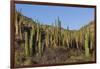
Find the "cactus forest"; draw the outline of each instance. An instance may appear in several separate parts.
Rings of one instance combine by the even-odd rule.
[[[51,24],[53,25],[47,25],[41,24],[41,22],[37,19],[32,19],[25,16],[20,12],[16,11],[15,12],[15,45],[15,65],[18,66],[28,65],[41,64],[64,64],[71,63],[84,62],[95,61],[95,30],[94,25],[95,27],[95,22],[91,20],[88,24],[83,26],[78,30],[70,30],[68,25],[65,30],[63,27],[62,29],[62,21],[59,16],[56,18],[54,23]]]

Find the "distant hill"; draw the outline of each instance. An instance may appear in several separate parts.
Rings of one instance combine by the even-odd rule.
[[[22,13],[17,12],[18,15],[25,18],[23,19],[26,20],[26,21],[31,23],[38,24],[38,23],[42,26],[47,27],[51,27],[51,28],[55,26],[47,25],[42,25],[38,20],[34,19],[34,20],[28,17],[21,14]],[[92,21],[90,23],[80,28],[79,30],[83,30],[90,29],[91,32],[94,32],[95,23],[96,22]],[[68,30],[70,29],[68,29],[60,28],[64,30]],[[75,31],[77,30],[69,30],[71,31]]]
[[[87,25],[86,25],[79,29],[82,30],[86,30],[84,31],[88,30],[93,33],[94,31],[95,33],[95,23],[96,22],[92,21]]]

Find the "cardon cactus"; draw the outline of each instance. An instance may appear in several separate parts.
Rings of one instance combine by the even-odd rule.
[[[33,38],[35,34],[35,30],[33,26],[32,29],[30,32],[30,56],[32,56],[32,52],[33,46],[32,48],[33,44]]]
[[[42,51],[42,47],[41,38],[41,34],[39,34],[39,38],[38,49],[39,49],[38,52],[41,57]]]
[[[89,55],[89,34],[87,32],[85,35],[85,56],[88,57],[89,57],[90,53]]]
[[[29,51],[28,42],[28,34],[29,33],[25,32],[25,53],[27,57],[29,55]]]

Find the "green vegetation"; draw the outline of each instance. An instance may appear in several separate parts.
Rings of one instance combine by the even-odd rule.
[[[34,64],[41,63],[43,64],[48,63],[46,64],[55,63],[67,63],[74,62],[95,61],[91,59],[93,58],[92,56],[94,53],[94,46],[95,48],[94,39],[94,23],[92,22],[91,21],[90,25],[84,26],[79,30],[69,30],[69,27],[66,28],[68,29],[63,29],[61,26],[61,22],[59,16],[55,21],[55,25],[49,26],[51,25],[43,25],[37,20],[33,20],[24,16],[19,12],[15,12],[15,40],[16,38],[15,45],[16,46],[15,53],[15,61],[16,65],[24,65],[29,63],[29,65]],[[86,59],[85,57],[90,57]],[[50,57],[50,55],[51,54],[52,57]],[[49,56],[50,58],[49,60]],[[57,55],[58,54],[60,55]],[[74,61],[71,61],[72,60]]]
[[[89,39],[89,34],[86,34],[85,37],[85,53],[86,57],[89,57],[89,42],[88,37]]]

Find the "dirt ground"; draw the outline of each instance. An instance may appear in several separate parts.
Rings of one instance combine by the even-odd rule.
[[[25,65],[40,64],[58,64],[67,63],[82,62],[90,61],[94,61],[94,56],[91,56],[87,58],[86,56],[85,58],[84,51],[80,51],[76,49],[68,49],[63,47],[59,47],[57,48],[48,48],[43,52],[42,56],[38,56],[36,55],[32,57],[24,58],[24,59],[20,65]]]

